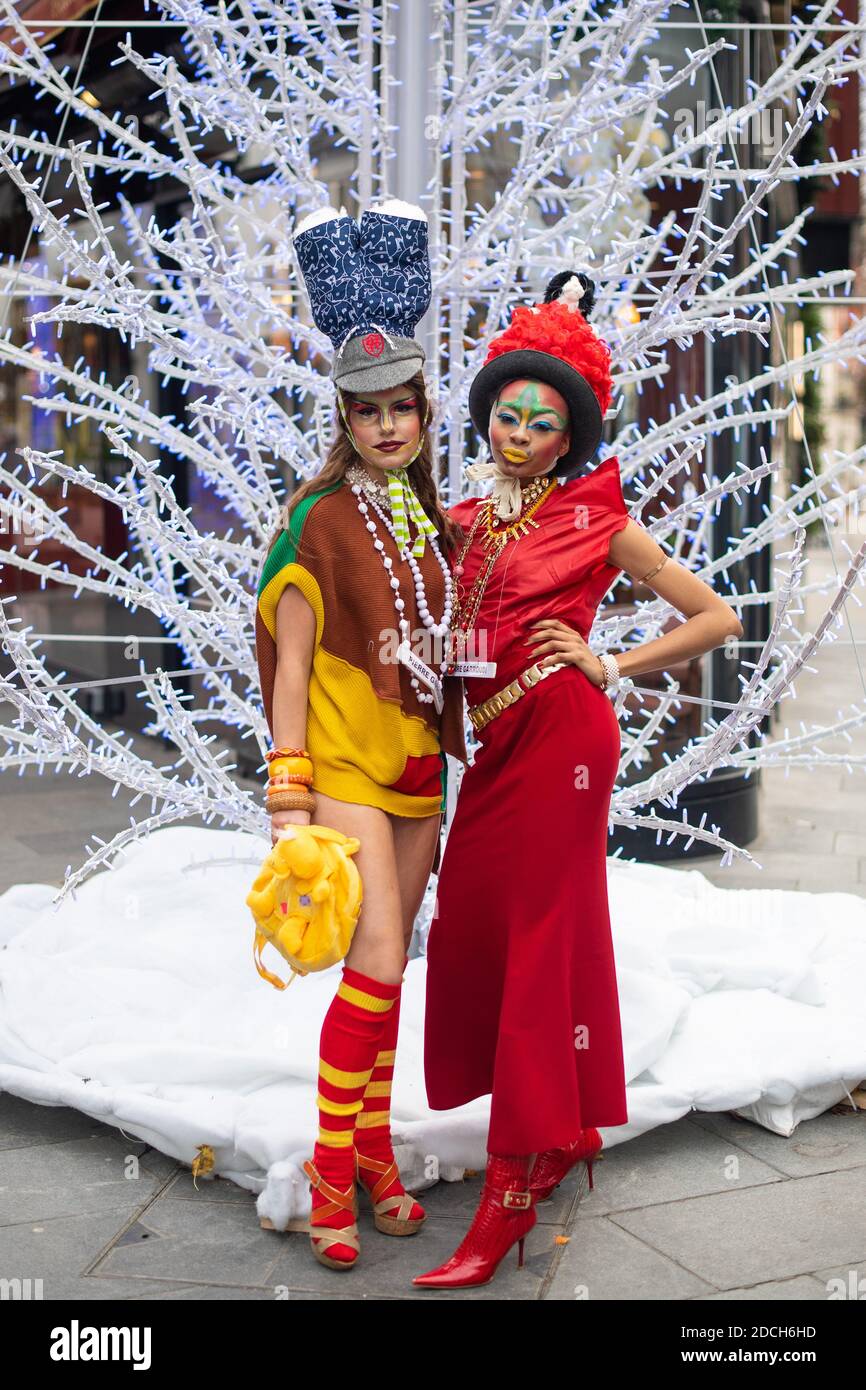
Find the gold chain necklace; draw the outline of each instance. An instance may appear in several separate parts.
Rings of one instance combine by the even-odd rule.
[[[529,525],[537,529],[539,524],[534,518],[534,514],[558,484],[557,479],[541,480],[527,486],[523,495],[530,494],[526,505],[515,520],[498,529],[493,523],[493,499],[488,499],[478,510],[454,569],[455,586],[451,625],[452,641],[451,667],[461,658],[476,620],[487,584],[497,561],[512,537],[528,534]],[[461,582],[464,562],[482,522],[486,531],[481,543],[487,552],[468,597],[464,593]]]

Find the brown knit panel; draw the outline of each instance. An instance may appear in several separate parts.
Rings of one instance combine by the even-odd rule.
[[[411,684],[411,674],[401,662],[381,660],[386,645],[379,633],[397,630],[398,616],[381,555],[390,555],[405,605],[403,615],[409,623],[412,642],[423,627],[418,612],[412,572],[383,523],[376,516],[377,534],[384,544],[384,552],[376,551],[349,485],[316,500],[305,520],[295,561],[313,574],[320,587],[325,615],[321,643],[323,649],[367,674],[378,698],[400,704],[407,715],[418,717],[439,734],[443,750],[466,762],[463,716],[463,681],[450,676],[444,683],[445,704],[440,718],[433,705],[420,702]],[[273,739],[273,693],[276,670],[276,646],[256,611],[256,653],[266,719]],[[438,616],[443,610],[445,591],[442,571],[429,543],[419,561],[431,613]],[[393,637],[388,643],[389,650],[397,644]]]
[[[374,550],[374,536],[368,532],[351,489],[347,485],[319,500],[306,519],[297,560],[312,571],[320,584],[325,614],[322,648],[368,674],[374,691],[381,699],[400,704],[407,715],[420,717],[432,729],[439,727],[435,707],[419,701],[411,683],[411,673],[400,662],[380,659],[386,648],[381,632],[397,633],[398,617],[394,604],[395,591],[391,589],[381,557],[382,553],[393,560],[392,572],[400,581],[400,594],[406,606],[403,612],[413,640],[424,629],[418,614],[413,574],[381,520],[376,518],[377,534],[384,544],[384,552]],[[444,576],[429,543],[419,561],[431,613],[441,614],[444,603]],[[389,651],[397,644],[394,637],[386,644]]]
[[[463,680],[458,677],[446,677],[444,684],[444,703],[440,723],[440,743],[443,750],[466,764],[468,757],[465,740],[464,701],[464,693]]]

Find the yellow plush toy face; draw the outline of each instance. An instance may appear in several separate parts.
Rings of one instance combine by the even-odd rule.
[[[343,959],[348,951],[362,903],[362,881],[352,857],[360,847],[360,842],[326,826],[288,826],[265,860],[246,901],[253,914],[256,927],[254,958],[259,974],[281,990],[292,981],[283,982],[262,966],[260,958],[261,947],[269,940],[292,967],[293,975],[325,969]]]

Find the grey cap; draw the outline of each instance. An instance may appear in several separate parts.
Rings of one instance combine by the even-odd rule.
[[[347,338],[335,355],[331,374],[336,387],[350,391],[360,390],[367,391],[383,390],[405,383],[423,367],[425,356],[422,346],[414,339],[384,335],[377,330]]]

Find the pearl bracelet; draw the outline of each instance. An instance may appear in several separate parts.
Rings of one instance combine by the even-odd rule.
[[[621,678],[617,661],[615,657],[605,652],[599,656],[605,675],[605,680],[601,687],[602,690],[606,691],[610,688],[615,688],[620,682]]]

